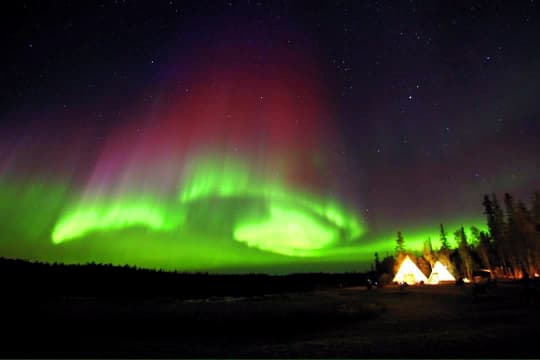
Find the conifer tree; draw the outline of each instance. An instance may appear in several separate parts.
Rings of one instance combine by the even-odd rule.
[[[467,238],[463,226],[455,232],[455,237],[458,244],[458,252],[462,262],[463,267],[462,271],[470,280],[472,277],[473,261],[469,247],[467,242]]]
[[[449,242],[448,244],[447,234],[442,223],[440,225],[440,235],[441,249],[440,247],[441,252],[443,252],[448,253],[450,249]]]
[[[538,272],[539,265],[538,260],[538,246],[536,226],[532,213],[527,208],[523,202],[519,201],[515,210],[515,223],[516,223],[518,239],[517,246],[519,246],[519,253],[521,262],[528,272],[532,274]]]
[[[399,231],[397,232],[396,245],[396,254],[399,255],[403,254],[405,251],[404,244],[404,240],[401,232]]]
[[[488,226],[490,231],[490,235],[497,255],[498,261],[497,261],[505,274],[509,274],[508,247],[506,233],[506,224],[503,212],[498,202],[496,194],[492,193],[490,202],[492,206],[491,209],[491,214],[488,214]]]
[[[477,247],[477,251],[483,266],[485,268],[492,270],[492,264],[491,247],[489,235],[482,231],[479,233],[479,237]]]
[[[526,265],[524,265],[520,247],[520,238],[518,226],[516,220],[516,212],[513,198],[508,192],[504,196],[504,200],[506,220],[506,226],[504,236],[504,244],[503,251],[511,272],[516,277]]]

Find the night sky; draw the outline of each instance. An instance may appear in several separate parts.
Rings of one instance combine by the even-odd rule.
[[[0,89],[0,255],[37,260],[72,262],[105,262],[181,270],[277,272],[366,270],[375,252],[393,252],[395,232],[401,230],[410,248],[418,247],[428,236],[437,241],[439,222],[451,232],[461,225],[485,228],[481,203],[483,194],[509,192],[527,202],[540,185],[540,12],[536,1],[326,1],[113,1],[95,2],[57,1],[20,1],[2,10],[2,78]]]

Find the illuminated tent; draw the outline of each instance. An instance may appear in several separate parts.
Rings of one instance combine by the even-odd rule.
[[[406,283],[410,285],[414,285],[414,284],[422,282],[426,283],[428,280],[427,278],[414,263],[408,256],[406,256],[393,280],[395,282],[402,283]]]
[[[447,269],[441,262],[437,261],[434,266],[428,280],[428,284],[437,284],[440,282],[451,281],[455,281],[456,279],[455,278]]]

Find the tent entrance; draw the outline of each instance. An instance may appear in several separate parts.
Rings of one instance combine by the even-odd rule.
[[[403,278],[403,282],[408,283],[406,284],[412,285],[416,283],[414,274],[410,273],[406,273],[408,274],[404,274]]]

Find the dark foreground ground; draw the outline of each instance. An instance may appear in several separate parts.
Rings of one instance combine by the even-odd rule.
[[[238,358],[247,357],[314,358],[404,357],[425,358],[536,358],[540,357],[539,305],[525,300],[518,284],[500,283],[498,288],[474,298],[470,287],[459,288],[454,285],[409,287],[402,291],[396,287],[369,290],[357,287],[301,293],[293,293],[245,298],[211,298],[203,300],[177,300],[166,298],[147,300],[76,298],[4,300],[1,311],[1,326],[3,331],[0,357],[109,357],[175,357]]]

